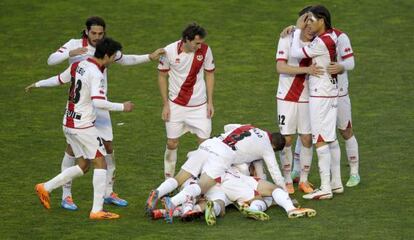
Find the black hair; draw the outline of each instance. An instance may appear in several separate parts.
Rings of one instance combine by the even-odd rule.
[[[274,145],[274,149],[275,151],[279,151],[281,150],[285,147],[286,141],[284,136],[278,132],[273,132],[271,135],[271,139],[273,147]]]
[[[332,28],[331,21],[331,17],[330,13],[328,9],[322,5],[316,5],[309,10],[316,18],[321,19],[321,18],[324,20],[325,26],[327,30]]]
[[[190,41],[194,40],[196,35],[199,35],[201,39],[204,39],[206,37],[207,33],[205,29],[196,23],[195,22],[190,24],[183,30],[182,35],[182,40],[184,41],[188,40]]]
[[[102,26],[105,31],[106,25],[104,19],[98,16],[92,16],[87,19],[85,23],[86,28],[88,31],[90,30],[92,26]],[[87,37],[85,30],[83,30],[82,33],[82,37]]]
[[[311,5],[309,6],[308,6],[304,8],[300,11],[299,11],[298,15],[299,17],[308,12],[309,12],[309,10],[314,6]]]
[[[99,40],[96,45],[96,49],[94,55],[96,58],[103,59],[105,55],[108,55],[110,57],[116,53],[117,51],[121,51],[122,49],[122,45],[118,42],[110,38],[104,38],[100,40]]]

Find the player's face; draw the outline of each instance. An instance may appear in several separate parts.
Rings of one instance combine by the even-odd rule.
[[[185,42],[186,46],[189,51],[194,52],[201,48],[201,44],[204,42],[204,38],[203,40],[199,35],[196,35],[194,39],[195,40],[190,41],[188,40]]]
[[[303,31],[303,36],[306,41],[312,41],[314,37],[315,34],[314,33],[309,25],[307,25]]]
[[[317,18],[313,15],[312,15],[308,18],[307,22],[307,26],[309,26],[311,32],[317,34],[321,34],[323,29],[324,23],[324,22],[323,18]]]
[[[98,41],[102,39],[104,36],[105,31],[103,27],[102,26],[93,25],[88,32],[87,30],[88,36],[88,40],[91,45],[95,47]]]
[[[104,59],[103,63],[106,67],[107,66],[111,64],[115,61],[116,54],[113,54],[113,55],[109,57],[108,55],[105,55],[103,61]]]

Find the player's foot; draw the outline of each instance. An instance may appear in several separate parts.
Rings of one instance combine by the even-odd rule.
[[[77,205],[73,202],[73,200],[71,196],[67,196],[66,198],[62,200],[61,205],[61,207],[67,210],[74,211],[78,209]]]
[[[50,209],[50,200],[49,193],[44,187],[44,183],[40,183],[40,184],[35,185],[35,190],[38,196],[41,203],[46,209]]]
[[[316,211],[314,209],[306,208],[297,208],[288,212],[288,218],[292,218],[309,217],[314,217],[316,215]]]
[[[191,210],[189,211],[188,211],[184,214],[181,216],[181,220],[185,222],[188,222],[193,221],[200,218],[203,214],[203,212],[199,211],[195,211]]]
[[[347,187],[352,187],[357,186],[360,182],[360,177],[357,173],[357,175],[351,175],[349,179],[346,184]]]
[[[151,216],[152,212],[155,208],[157,204],[158,200],[158,191],[156,190],[152,190],[149,195],[146,202],[145,208],[145,212],[146,212],[148,216]]]
[[[270,219],[270,217],[265,213],[261,211],[251,210],[247,204],[242,204],[239,209],[242,214],[247,217],[250,218],[261,221],[266,221]]]
[[[342,185],[335,187],[331,187],[332,191],[332,193],[339,194],[344,192],[344,189]]]
[[[300,182],[299,185],[298,189],[303,192],[306,193],[310,193],[314,191],[313,186],[310,182],[306,181],[308,182]]]
[[[104,220],[117,219],[121,216],[120,215],[113,213],[102,210],[103,211],[95,212],[96,213],[90,212],[89,218],[95,220]]]
[[[333,195],[331,191],[324,191],[320,189],[315,189],[314,191],[308,194],[304,195],[303,196],[304,199],[312,200],[310,199],[319,200],[330,199],[334,196]]]
[[[293,183],[299,183],[300,179],[300,172],[295,170],[294,169],[291,173],[291,178],[293,179]]]
[[[119,198],[117,193],[112,192],[109,196],[104,198],[104,203],[107,204],[113,204],[120,207],[125,207],[129,204],[128,203],[126,200]]]
[[[207,225],[211,226],[216,224],[216,217],[214,211],[214,202],[210,201],[208,201],[206,205],[205,214],[205,220],[207,224]]]
[[[166,213],[166,210],[164,209],[154,209],[151,213],[151,218],[154,220],[161,219],[159,218],[164,218]]]
[[[171,201],[170,197],[167,196],[163,198],[163,204],[166,211],[165,218],[166,222],[169,223],[173,223],[173,214],[176,207],[174,205]]]
[[[289,194],[294,194],[294,190],[295,192],[294,188],[293,183],[286,183],[286,187]]]

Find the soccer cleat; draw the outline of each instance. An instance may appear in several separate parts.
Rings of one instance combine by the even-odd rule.
[[[306,193],[310,193],[314,191],[313,186],[311,183],[307,182],[300,182],[299,185],[298,189],[303,192]]]
[[[120,215],[113,213],[102,210],[96,213],[90,212],[89,218],[95,220],[104,220],[117,219],[121,216]]]
[[[309,217],[314,217],[316,215],[316,211],[314,209],[306,208],[297,208],[288,212],[288,218],[292,218]]]
[[[286,183],[286,187],[289,194],[293,194],[295,192],[294,188],[293,183]]]
[[[195,211],[191,210],[187,212],[181,216],[181,220],[185,222],[188,222],[193,221],[200,218],[203,214],[203,212],[199,211]]]
[[[344,192],[344,190],[343,186],[338,186],[340,187],[332,187],[331,190],[332,188],[332,193],[339,194]]]
[[[173,217],[174,211],[176,207],[174,205],[171,201],[170,197],[167,196],[163,198],[163,202],[165,210],[166,210],[165,219],[167,223],[173,223]]]
[[[347,187],[352,187],[357,186],[360,182],[360,177],[357,173],[357,175],[351,175],[349,179],[346,184]]]
[[[265,213],[261,211],[253,210],[249,209],[249,206],[246,204],[242,204],[239,209],[242,214],[247,217],[250,218],[261,221],[266,221],[270,219],[270,217]]]
[[[46,209],[50,209],[50,201],[49,192],[44,188],[44,184],[42,183],[35,185],[35,190],[38,196],[41,203]]]
[[[152,190],[149,195],[147,199],[145,207],[145,211],[148,216],[151,216],[152,212],[155,208],[157,204],[158,200],[158,190]]]
[[[331,191],[324,191],[319,189],[315,189],[314,191],[308,194],[304,195],[303,196],[304,199],[312,200],[310,199],[319,200],[330,199],[334,196],[333,195]]]
[[[166,210],[164,209],[156,209],[152,211],[151,214],[151,218],[154,220],[161,219],[159,218],[164,218],[166,213]]]
[[[71,196],[67,196],[66,198],[62,200],[61,205],[61,207],[67,210],[74,211],[78,209],[77,205],[73,202],[73,200]]]
[[[205,220],[208,226],[211,226],[216,224],[216,217],[214,211],[214,202],[210,201],[208,201],[206,205],[205,212]]]
[[[300,179],[300,172],[295,170],[294,169],[291,173],[291,178],[293,179],[293,183],[299,183]]]
[[[107,204],[113,204],[120,207],[126,207],[128,204],[129,203],[125,200],[118,197],[118,194],[112,192],[109,197],[104,198],[104,203]]]

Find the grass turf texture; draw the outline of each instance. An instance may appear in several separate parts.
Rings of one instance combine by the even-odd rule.
[[[163,156],[165,144],[164,125],[160,118],[161,104],[157,84],[156,63],[128,67],[112,65],[109,72],[109,97],[114,101],[132,100],[136,105],[135,112],[128,114],[112,113],[118,174],[115,189],[131,203],[127,208],[106,207],[122,215],[118,221],[95,222],[88,219],[92,198],[91,174],[75,180],[73,186],[73,196],[80,209],[76,212],[69,212],[60,208],[61,189],[52,192],[52,209],[48,212],[41,206],[33,190],[34,184],[51,178],[59,172],[65,143],[61,128],[62,114],[67,96],[67,86],[53,89],[36,89],[29,95],[24,93],[23,88],[30,83],[59,73],[66,67],[66,63],[51,67],[46,64],[47,56],[71,38],[78,38],[86,18],[91,15],[101,15],[107,22],[108,35],[120,41],[124,47],[124,53],[146,53],[179,39],[181,31],[190,21],[197,21],[209,31],[207,42],[212,48],[216,64],[215,116],[213,123],[213,134],[220,133],[224,124],[232,122],[251,123],[264,128],[275,130],[275,93],[277,85],[274,56],[278,35],[283,27],[295,23],[297,13],[302,7],[313,3],[297,1],[47,1],[15,1],[5,0],[0,3],[0,31],[1,101],[0,167],[1,213],[0,239],[99,239],[115,237],[121,239],[276,239],[408,239],[413,237],[413,208],[414,190],[412,186],[414,122],[413,101],[412,33],[414,18],[411,12],[414,6],[412,1],[321,1],[331,10],[333,25],[349,33],[356,56],[356,69],[350,73],[350,90],[353,107],[354,128],[360,147],[362,184],[329,201],[303,201],[300,194],[294,194],[303,206],[315,208],[319,214],[313,219],[288,220],[281,208],[272,207],[268,212],[272,219],[267,222],[257,222],[244,218],[233,209],[213,227],[207,227],[203,222],[166,224],[162,221],[152,221],[144,217],[143,206],[149,191],[163,180]],[[181,141],[178,166],[182,165],[187,151],[196,147],[195,137],[187,135]],[[342,160],[343,181],[347,181],[348,171],[342,144]],[[315,156],[310,181],[319,183]]]

